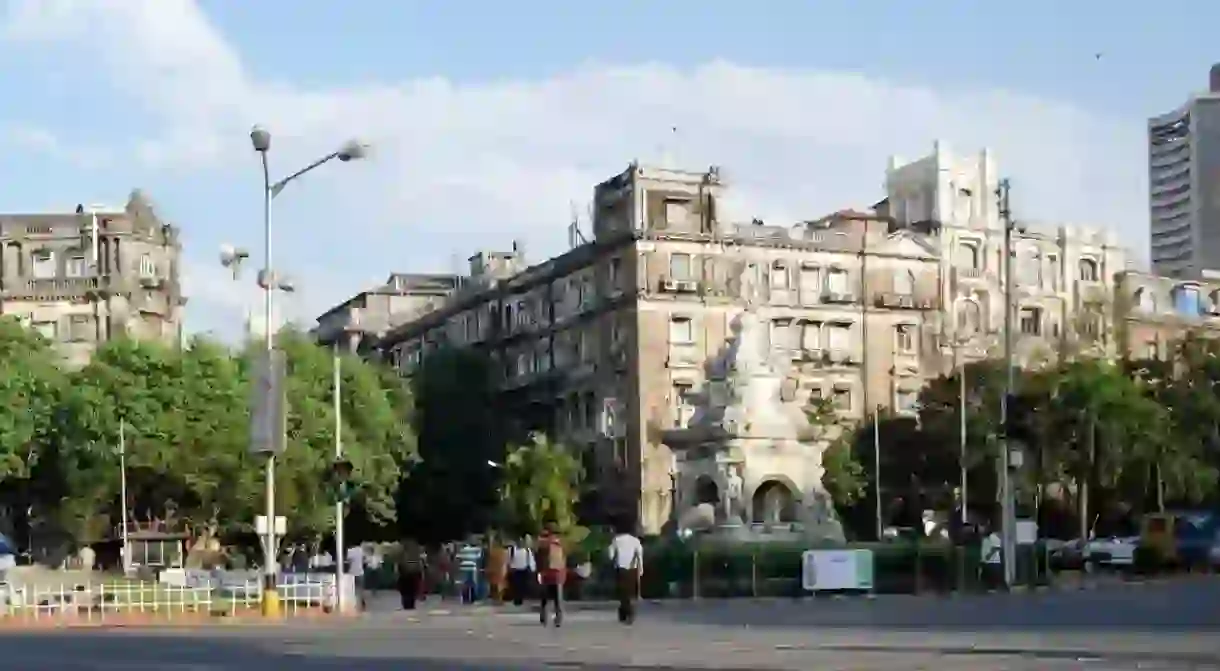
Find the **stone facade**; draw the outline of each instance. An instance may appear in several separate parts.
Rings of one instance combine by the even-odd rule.
[[[1205,337],[1220,337],[1220,278],[1186,279],[1156,276],[1145,273],[1131,271],[1120,274],[1116,281],[1115,318],[1116,345],[1123,356],[1135,359],[1146,358],[1166,358],[1172,355],[1172,344],[1187,334]]]
[[[181,339],[183,308],[186,302],[179,278],[180,244],[178,230],[159,218],[147,198],[136,190],[124,207],[87,212],[83,207],[69,214],[0,215],[0,313],[19,317],[59,347],[70,365],[84,365],[98,343],[120,335],[177,342]]]
[[[450,295],[456,290],[463,278],[457,275],[392,273],[381,286],[360,293],[329,310],[318,318],[312,333],[319,343],[328,346],[338,345],[353,352],[366,352],[380,337],[393,328],[416,319],[422,314],[441,307]]]
[[[728,222],[718,211],[728,183],[718,169],[691,172],[635,165],[594,188],[593,241],[528,268],[520,253],[483,253],[473,258],[471,277],[443,306],[387,331],[376,348],[405,374],[431,350],[446,343],[481,347],[494,354],[503,370],[503,401],[525,428],[544,429],[585,450],[588,471],[598,488],[635,507],[644,530],[655,531],[674,518],[675,455],[666,445],[664,433],[688,425],[701,395],[708,393],[710,364],[727,348],[733,319],[747,306],[765,326],[767,347],[792,366],[792,403],[799,407],[813,397],[829,397],[845,420],[862,419],[879,406],[913,414],[920,387],[961,361],[1000,354],[1004,316],[1003,222],[996,204],[997,172],[988,153],[960,159],[938,145],[931,156],[911,163],[893,160],[887,173],[886,196],[871,212],[848,211],[789,225]],[[1070,227],[1022,226],[1014,233],[1017,353],[1029,365],[1067,350],[1117,353],[1112,314],[1115,276],[1126,268],[1125,252],[1108,237]]]

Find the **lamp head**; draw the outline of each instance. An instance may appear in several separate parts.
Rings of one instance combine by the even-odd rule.
[[[369,145],[358,140],[353,139],[344,144],[338,151],[338,157],[340,161],[346,162],[363,159],[368,156],[369,149]]]
[[[226,243],[221,245],[220,250],[220,260],[222,264],[227,267],[232,266],[248,258],[249,253],[245,250]]]
[[[271,135],[269,131],[261,126],[255,125],[250,132],[250,137],[252,145],[255,151],[261,153],[269,151],[271,144]]]

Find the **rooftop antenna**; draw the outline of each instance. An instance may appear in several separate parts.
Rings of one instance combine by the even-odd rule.
[[[570,222],[568,228],[569,249],[574,249],[579,246],[588,242],[588,241],[581,230],[580,225],[579,215],[574,201],[570,201]]]

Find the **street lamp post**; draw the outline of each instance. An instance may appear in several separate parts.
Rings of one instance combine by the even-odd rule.
[[[367,145],[354,140],[346,143],[338,150],[275,182],[270,181],[269,152],[271,148],[271,133],[261,126],[255,126],[250,133],[251,146],[259,154],[263,177],[263,224],[264,264],[258,276],[258,283],[264,294],[264,346],[267,366],[271,369],[275,345],[272,322],[274,318],[274,295],[276,290],[292,291],[291,286],[278,279],[274,270],[271,219],[271,202],[292,181],[335,159],[346,162],[363,158],[367,155]],[[284,426],[282,422],[274,422],[280,435],[266,443],[265,493],[265,509],[267,528],[264,550],[265,572],[262,611],[265,616],[277,616],[281,610],[276,582],[275,495],[275,445],[284,443],[283,436]],[[265,408],[276,407],[271,398],[266,398]],[[266,393],[282,393],[282,389],[275,389],[271,384]]]

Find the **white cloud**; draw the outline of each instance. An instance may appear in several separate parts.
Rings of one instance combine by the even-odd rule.
[[[879,198],[888,154],[923,155],[938,137],[965,151],[991,146],[1013,183],[1017,216],[1114,227],[1138,256],[1144,256],[1146,210],[1140,120],[1100,118],[1063,103],[1007,91],[916,87],[838,71],[749,69],[724,60],[682,70],[662,64],[583,64],[548,79],[463,83],[438,77],[325,90],[257,80],[243,66],[242,57],[190,0],[29,0],[13,3],[5,36],[30,48],[70,49],[80,54],[76,65],[106,79],[159,122],[136,149],[144,160],[185,171],[204,171],[237,156],[249,161],[246,131],[257,120],[276,130],[277,163],[289,164],[330,148],[355,128],[376,145],[376,156],[353,177],[320,179],[313,196],[293,194],[313,206],[293,216],[306,241],[288,242],[301,252],[322,240],[333,263],[325,273],[301,273],[310,287],[305,310],[317,310],[392,270],[446,270],[478,248],[506,247],[514,237],[524,240],[534,258],[561,249],[572,200],[583,210],[593,184],[621,169],[632,158],[652,159],[662,144],[686,167],[721,165],[734,185],[734,214],[776,220],[816,216],[845,206],[865,207]],[[192,204],[176,204],[188,229]],[[340,216],[343,238],[326,233]],[[203,232],[192,232],[191,241],[212,243]]]

